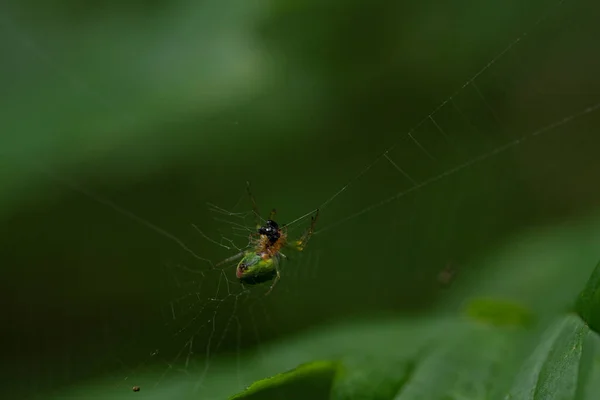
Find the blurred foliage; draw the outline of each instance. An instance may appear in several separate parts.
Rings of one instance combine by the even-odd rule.
[[[523,345],[529,355],[541,334],[576,297],[596,260],[599,236],[595,216],[599,202],[598,112],[552,125],[600,101],[597,8],[580,1],[440,2],[240,0],[94,2],[9,0],[0,4],[0,30],[2,93],[0,100],[0,209],[5,327],[4,373],[10,398],[42,397],[63,385],[76,385],[109,369],[113,377],[85,390],[116,399],[122,394],[124,377],[136,377],[145,396],[168,397],[168,392],[190,393],[189,388],[160,378],[175,371],[202,375],[206,393],[223,398],[258,380],[292,369],[302,363],[348,356],[348,365],[369,365],[349,372],[354,377],[381,375],[383,388],[392,389],[404,377],[380,371],[410,371],[416,346],[400,346],[424,338],[429,330],[458,336],[431,339],[460,359],[467,342],[462,333],[486,346],[487,334],[505,346]],[[189,224],[194,223],[211,239],[234,238],[237,246],[246,244],[230,223],[251,224],[251,218],[225,217],[207,210],[206,201],[242,213],[251,208],[244,196],[245,181],[251,181],[262,213],[276,206],[280,223],[290,221],[327,202],[307,254],[290,257],[276,291],[266,299],[260,287],[247,293],[220,271],[212,271],[181,248],[172,235],[203,257],[218,262],[232,252],[207,241]],[[456,319],[465,298],[505,299],[534,312],[534,328],[486,327]],[[457,282],[441,291],[435,277],[449,263],[457,269]],[[465,372],[491,361],[484,354],[464,352]],[[482,319],[516,317],[502,307],[476,311]],[[498,390],[522,361],[517,357],[498,373]],[[339,394],[371,390],[341,383]],[[440,376],[434,355],[431,370],[448,385],[455,378]],[[380,155],[385,154],[410,176],[409,180]],[[557,321],[557,337],[571,343]],[[304,219],[294,226],[294,235],[306,227]],[[324,346],[304,347],[321,337]],[[244,358],[243,365],[231,360],[232,353]],[[523,136],[551,126],[543,135]],[[340,320],[349,325],[327,330]],[[416,190],[413,182],[430,182]],[[408,131],[428,153],[416,146]],[[502,147],[519,139],[517,147]]]

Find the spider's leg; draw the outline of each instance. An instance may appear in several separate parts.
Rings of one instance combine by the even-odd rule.
[[[319,215],[319,211],[317,208],[315,215],[311,217],[311,223],[309,227],[300,238],[300,239],[295,242],[295,246],[294,247],[299,251],[303,251],[311,237],[314,231],[314,228],[316,224]]]
[[[216,264],[215,264],[213,268],[217,268],[221,266],[230,262],[235,261],[242,258],[244,255],[244,251],[242,251],[221,261]]]
[[[266,292],[265,296],[270,294],[273,289],[278,281],[280,280],[280,274],[279,269],[276,269],[276,276],[268,291]]]
[[[254,197],[252,193],[251,188],[250,182],[246,182],[247,184],[247,192],[251,202],[253,210],[255,220],[255,224],[257,229],[261,226],[261,219],[259,211]]]

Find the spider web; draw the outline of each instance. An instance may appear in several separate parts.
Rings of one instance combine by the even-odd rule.
[[[536,158],[533,154],[549,154],[557,164],[554,172],[567,168],[557,158],[563,148],[580,140],[583,146],[592,140],[600,102],[597,91],[577,96],[577,80],[563,76],[565,82],[526,82],[533,72],[545,73],[553,79],[560,75],[560,59],[582,56],[586,49],[570,53],[577,43],[564,31],[585,19],[581,10],[572,11],[563,1],[547,6],[527,30],[514,37],[450,95],[446,97],[408,129],[396,129],[387,138],[391,144],[383,147],[378,139],[374,151],[366,150],[353,159],[355,173],[347,172],[347,182],[339,186],[339,176],[307,193],[297,215],[281,210],[282,218],[290,218],[290,235],[299,237],[317,207],[322,216],[306,254],[288,254],[282,269],[282,279],[271,296],[265,297],[265,287],[244,287],[234,279],[235,261],[222,268],[212,268],[221,260],[245,249],[255,220],[242,184],[235,204],[210,203],[203,216],[194,216],[194,224],[187,224],[188,230],[173,227],[177,224],[143,218],[142,205],[121,206],[127,201],[111,200],[62,173],[54,173],[41,166],[42,174],[104,205],[107,210],[137,222],[147,230],[142,240],[146,247],[158,246],[149,258],[155,261],[148,267],[161,283],[151,290],[156,295],[154,311],[132,315],[132,326],[109,325],[107,336],[123,339],[104,358],[111,366],[111,385],[105,389],[112,399],[127,396],[134,384],[158,397],[169,394],[169,380],[188,382],[190,396],[200,396],[212,386],[225,385],[241,390],[250,382],[240,364],[245,353],[261,351],[263,343],[306,327],[289,315],[300,311],[287,305],[301,303],[310,308],[314,325],[333,319],[326,309],[337,310],[341,304],[352,303],[364,287],[381,287],[376,308],[386,302],[392,310],[408,299],[399,294],[420,276],[406,276],[405,270],[381,275],[369,272],[359,280],[338,274],[329,267],[348,265],[353,258],[366,265],[416,264],[435,242],[442,258],[432,261],[434,271],[447,257],[458,257],[461,251],[453,248],[454,225],[461,222],[446,217],[457,203],[490,202],[493,214],[500,220],[503,214],[494,212],[488,181],[496,185],[517,169],[506,170],[506,166]],[[510,110],[502,96],[503,84],[527,88]],[[263,218],[269,213],[268,202],[279,203],[259,189],[253,190]],[[237,381],[220,381],[225,368],[236,364]],[[480,182],[480,192],[464,193],[464,179]],[[448,195],[448,209],[435,209],[435,198]],[[368,304],[356,305],[341,318],[369,309]],[[323,298],[333,285],[340,291],[323,306]],[[417,225],[431,227],[414,235],[408,233]],[[565,21],[562,15],[574,11],[576,21]],[[164,238],[179,250],[164,249]],[[400,282],[396,291],[386,281]],[[556,88],[555,93],[544,93],[545,87]],[[398,242],[403,242],[403,253],[398,255]],[[361,232],[376,232],[364,239]],[[507,180],[507,186],[520,180]],[[149,239],[155,232],[160,239]],[[558,22],[562,29],[551,28]]]

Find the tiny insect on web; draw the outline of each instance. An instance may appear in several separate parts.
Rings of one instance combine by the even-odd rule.
[[[289,240],[286,227],[290,224],[280,225],[274,221],[276,213],[275,208],[271,211],[268,219],[262,224],[259,211],[249,183],[247,181],[247,193],[251,202],[255,219],[256,232],[250,234],[250,244],[247,250],[242,251],[216,264],[215,268],[240,259],[236,269],[236,276],[242,284],[253,285],[273,281],[266,295],[271,292],[280,278],[279,264],[282,258],[287,258],[281,250],[288,249],[303,251],[313,234],[319,214],[319,209],[314,211],[309,228],[296,240]]]

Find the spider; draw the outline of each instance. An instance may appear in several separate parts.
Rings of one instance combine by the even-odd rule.
[[[311,224],[299,239],[292,241],[288,240],[286,225],[280,225],[275,221],[276,209],[272,210],[267,220],[261,225],[260,214],[249,184],[247,182],[247,193],[252,204],[257,232],[251,235],[249,249],[219,262],[215,267],[241,258],[236,269],[236,276],[242,284],[254,285],[274,280],[266,294],[270,293],[280,278],[279,263],[282,257],[287,258],[281,251],[284,247],[299,251],[303,251],[312,235],[319,215],[318,208],[311,218]]]

